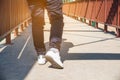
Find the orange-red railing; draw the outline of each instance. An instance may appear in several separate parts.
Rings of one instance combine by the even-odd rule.
[[[27,23],[30,18],[29,10],[27,4],[26,0],[0,0],[0,40],[3,40],[1,39],[6,38],[6,42],[9,43],[11,42],[11,36],[10,36],[12,31],[15,30],[15,34],[18,35],[18,28],[22,29],[21,30],[21,32],[26,25],[27,27]]]
[[[64,14],[68,15],[69,16],[73,17],[77,19],[79,18],[82,19],[80,18],[84,19],[85,22],[86,19],[89,20],[89,24],[91,25],[91,22],[94,21],[96,22],[96,27],[98,27],[98,23],[102,23],[106,26],[104,26],[104,31],[107,32],[107,28],[109,24],[110,25],[116,28],[118,38],[119,36],[120,38],[120,0],[82,0],[78,1],[69,3],[65,3],[63,6],[63,10]]]

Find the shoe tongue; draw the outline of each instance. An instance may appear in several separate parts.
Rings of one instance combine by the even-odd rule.
[[[51,48],[50,51],[52,51],[54,54],[59,56],[59,50],[55,48]]]

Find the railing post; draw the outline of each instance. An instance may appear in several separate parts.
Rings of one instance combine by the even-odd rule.
[[[117,35],[115,36],[120,37],[120,29],[118,28],[116,28]]]
[[[96,22],[95,27],[98,28],[98,22]]]
[[[84,19],[80,18],[80,21],[83,22],[83,20]]]
[[[24,23],[26,28],[28,25],[28,21],[24,21],[26,22]]]
[[[26,22],[22,23],[23,27],[24,30],[26,28],[25,23]]]
[[[11,34],[8,34],[6,37],[6,44],[11,44]]]
[[[25,20],[24,25],[24,27],[27,27],[27,24]]]
[[[18,31],[19,33],[18,28],[16,28],[14,34],[14,36],[18,36]]]
[[[86,23],[86,19],[84,19],[84,23]]]
[[[92,21],[90,19],[89,22],[89,26],[91,26]]]
[[[105,23],[104,26],[104,32],[108,32],[108,27]]]
[[[21,24],[20,29],[21,33],[22,32],[24,31],[23,24]]]
[[[116,29],[117,35],[115,36],[120,37],[120,27],[119,29],[120,23],[120,1],[118,0],[118,7],[117,20],[117,27]]]
[[[120,20],[119,22],[120,18],[120,6],[119,8],[120,4],[120,1],[118,0],[117,6],[118,5],[117,18],[117,25],[116,29],[117,35],[115,36],[120,37],[120,27],[119,29],[120,25],[119,27],[120,23]]]

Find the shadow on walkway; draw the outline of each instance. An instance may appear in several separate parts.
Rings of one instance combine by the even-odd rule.
[[[68,52],[70,48],[77,46],[80,46],[89,44],[98,42],[103,41],[105,40],[103,40],[90,42],[90,43],[79,44],[77,45],[73,45],[72,42],[65,42],[65,38],[62,43],[61,52],[62,60],[63,62],[67,60],[120,60],[120,53],[70,53]],[[109,39],[104,39],[107,40],[111,40]],[[113,39],[112,37],[111,39]]]
[[[24,52],[23,53],[20,59],[17,59],[18,56],[20,51],[23,46],[25,42],[22,43],[17,41],[20,41],[20,39],[25,39],[25,40],[21,40],[24,41],[27,39],[25,38],[27,37],[22,36],[18,38],[14,40],[13,39],[14,43],[12,46],[8,46],[4,49],[0,55],[0,80],[24,80],[25,78],[29,73],[36,61],[36,57],[35,50],[34,51],[32,40],[29,40],[29,44],[27,44],[27,45]],[[94,43],[94,42],[83,44],[73,45],[73,43],[71,42],[66,42],[66,39],[63,39],[61,50],[62,61],[65,62],[63,61],[70,60],[120,60],[120,54],[118,53],[119,54],[113,53],[70,53],[68,52],[70,48],[77,46],[80,46],[89,44]],[[47,46],[48,48],[48,43],[49,42],[45,43]],[[95,43],[97,42],[101,42],[99,41],[95,41]],[[17,46],[18,45],[20,46]]]
[[[35,51],[33,47],[32,40],[29,40],[29,41],[24,51],[23,52],[21,57],[20,58],[19,60],[18,57],[18,56],[23,47],[23,44],[24,46],[26,40],[28,37],[28,35],[26,34],[21,34],[21,35],[12,41],[13,42],[15,42],[11,45],[7,45],[7,46],[0,54],[0,80],[24,80],[24,79],[27,75],[35,63],[36,61],[36,56]],[[25,36],[22,36],[23,35]]]

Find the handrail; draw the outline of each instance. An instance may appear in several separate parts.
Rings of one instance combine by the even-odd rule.
[[[64,14],[69,15],[67,16],[75,17],[76,19],[85,20],[83,21],[89,20],[89,24],[91,25],[91,22],[94,21],[96,22],[96,28],[98,28],[98,23],[103,23],[104,25],[104,31],[106,32],[108,31],[107,27],[108,29],[108,25],[115,27],[117,31],[116,30],[117,34],[117,37],[120,37],[120,16],[119,18],[120,14],[120,0],[81,0],[79,1],[67,3],[66,2],[63,6],[63,10]],[[79,8],[74,8],[74,6],[79,6]],[[73,7],[69,7],[73,5],[74,5]]]
[[[14,30],[16,31],[14,32],[18,34],[18,32],[15,32],[19,30],[17,29],[19,28],[23,29],[22,28],[27,25],[23,25],[26,24],[27,24],[30,19],[29,9],[28,8],[26,0],[0,0],[0,41],[5,38],[6,38],[6,43],[11,43],[11,39],[10,35],[13,30]]]
[[[27,20],[28,21],[32,18],[30,18],[26,19],[26,20],[22,22],[18,25],[16,27],[12,28],[8,31],[2,35],[0,37],[0,41],[3,39],[13,31],[18,28],[19,28],[19,26],[24,24],[24,22],[25,24]]]

